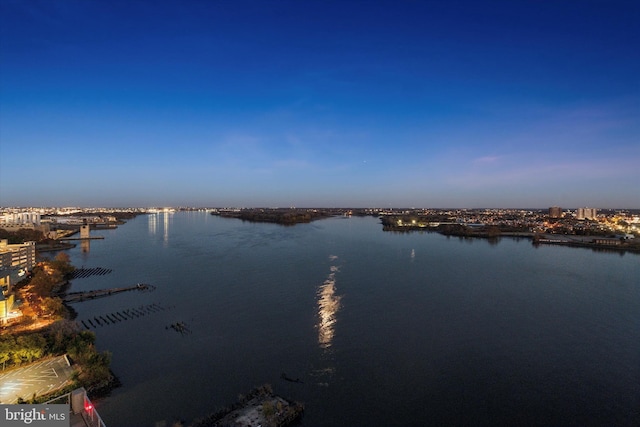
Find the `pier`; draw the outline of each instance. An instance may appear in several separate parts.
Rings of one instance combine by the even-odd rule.
[[[155,289],[155,286],[147,284],[138,283],[136,285],[128,287],[121,287],[80,292],[70,293],[63,298],[63,302],[68,303],[72,303],[104,297],[119,293],[136,290],[143,291],[151,291]]]
[[[93,237],[66,237],[58,239],[59,241],[63,241],[82,240],[102,240],[106,237],[102,236],[95,236]]]

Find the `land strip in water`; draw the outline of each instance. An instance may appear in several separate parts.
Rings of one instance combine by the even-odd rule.
[[[227,218],[235,218],[251,222],[262,222],[275,223],[283,225],[294,225],[300,223],[308,223],[317,220],[334,216],[331,212],[326,210],[312,209],[241,209],[239,210],[217,210],[210,213],[213,215],[218,215]]]
[[[274,394],[270,385],[266,384],[250,391],[246,396],[240,395],[239,401],[229,407],[222,409],[211,415],[194,421],[192,427],[220,427],[224,426],[241,427],[261,426],[266,427],[285,427],[293,424],[300,420],[304,411],[304,407],[302,403],[290,401]]]

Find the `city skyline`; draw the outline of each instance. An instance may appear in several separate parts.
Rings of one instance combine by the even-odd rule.
[[[173,2],[103,2],[93,1],[31,2],[7,1],[0,4],[0,89],[0,206],[231,206],[501,208],[551,207],[639,208],[640,112],[639,4],[635,2],[374,2]]]

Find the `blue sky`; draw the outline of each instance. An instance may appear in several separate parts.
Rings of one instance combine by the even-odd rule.
[[[152,206],[549,207],[640,207],[640,13],[640,1],[110,1],[0,1],[0,206]]]

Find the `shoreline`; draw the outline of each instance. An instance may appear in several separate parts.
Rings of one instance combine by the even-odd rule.
[[[636,254],[640,254],[640,243],[633,245],[610,237],[600,236],[585,236],[557,234],[510,231],[501,231],[497,229],[488,231],[477,231],[466,227],[459,230],[448,230],[438,227],[402,226],[391,226],[383,224],[383,232],[390,232],[409,233],[414,232],[437,233],[447,237],[452,237],[493,240],[498,241],[501,237],[516,239],[522,238],[531,240],[533,245],[552,245],[591,249],[598,252],[608,252],[623,253],[628,252]],[[599,240],[602,242],[595,242],[592,240]]]

